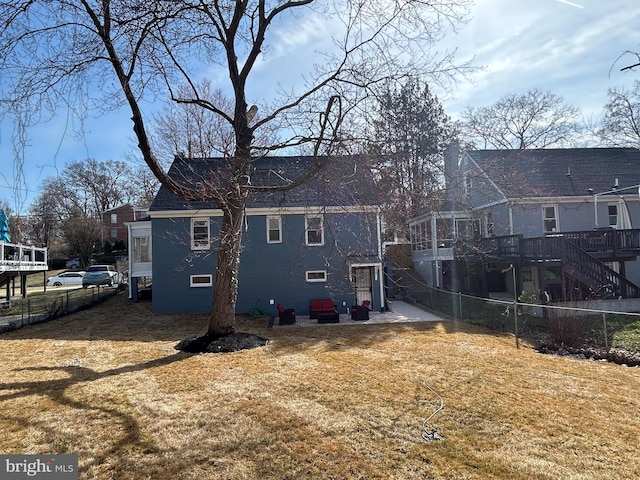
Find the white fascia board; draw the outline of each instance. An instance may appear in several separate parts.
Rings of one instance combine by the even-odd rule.
[[[449,219],[453,218],[460,219],[467,219],[472,218],[473,210],[460,210],[446,211],[432,211],[409,220],[408,225],[413,225],[429,220],[434,217],[441,219]]]
[[[590,202],[593,202],[594,197],[589,195],[583,196],[566,196],[544,197],[538,197],[516,198],[509,199],[509,202],[513,204],[539,204],[546,203],[544,204],[563,203]]]
[[[510,198],[507,200],[500,200],[476,206],[473,210],[480,210],[507,203],[527,205],[534,204],[546,204],[569,203],[583,202],[590,203],[594,202],[594,195],[583,195],[579,196],[565,196],[543,197]],[[633,199],[639,198],[637,194],[614,195],[600,196],[599,195],[598,200],[600,202],[607,199],[615,200],[621,196]]]
[[[247,208],[245,211],[247,216],[273,215],[294,214],[302,214],[327,213],[331,214],[348,213],[379,213],[382,209],[378,206],[371,206],[364,205],[360,206],[341,206],[321,207],[317,206],[303,207],[283,207],[261,208]],[[185,210],[155,211],[149,212],[150,218],[185,218],[208,217],[222,217],[222,210],[218,209],[203,209],[201,210]]]
[[[499,205],[508,203],[509,201],[510,200],[503,199],[502,200],[498,200],[484,204],[473,207],[473,211],[476,211],[481,210]]]
[[[148,220],[141,221],[139,220],[140,221],[124,222],[124,226],[131,227],[132,229],[141,228],[148,228],[151,226],[151,222]]]

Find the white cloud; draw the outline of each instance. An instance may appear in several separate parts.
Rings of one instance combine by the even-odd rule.
[[[635,28],[640,22],[640,4],[623,0],[612,0],[605,2],[597,0],[582,0],[578,2],[583,8],[577,8],[564,2],[552,0],[529,2],[515,2],[511,0],[486,0],[477,3],[472,12],[473,18],[457,38],[449,39],[459,45],[461,54],[466,57],[476,55],[477,64],[486,68],[471,76],[473,83],[463,82],[452,98],[444,104],[448,112],[454,116],[466,105],[482,106],[492,103],[505,94],[525,91],[535,87],[550,91],[564,97],[567,102],[581,109],[585,115],[598,114],[606,101],[607,88],[620,84],[629,85],[638,78],[638,74],[622,75],[611,67],[620,53],[627,49],[639,49]]]
[[[485,67],[471,75],[471,81],[461,80],[455,92],[437,92],[448,113],[455,117],[467,105],[481,106],[493,103],[505,94],[540,88],[563,96],[567,102],[581,109],[585,115],[597,115],[607,100],[607,89],[619,85],[629,86],[640,77],[640,71],[619,72],[624,60],[613,65],[624,50],[640,50],[637,28],[640,23],[640,2],[628,0],[478,0],[471,11],[472,20],[435,47],[440,51],[457,49],[461,62],[476,56],[476,65]],[[267,39],[270,46],[262,53],[248,85],[250,102],[272,97],[280,88],[300,86],[304,73],[312,71],[313,64],[321,60],[317,52],[327,50],[340,24],[316,12],[291,17],[274,25]],[[92,157],[99,159],[119,159],[129,146],[131,123],[126,111],[99,121],[90,121],[91,134],[83,143],[69,138],[60,144],[60,137],[52,138],[59,130],[52,128],[32,131],[32,146],[27,153],[27,161],[33,168],[34,180],[40,174],[34,165],[55,164],[59,167],[68,161]],[[12,156],[8,128],[5,123],[0,140],[0,169],[11,164]],[[229,83],[225,68],[209,70],[210,78],[224,88]],[[6,187],[0,193],[0,198],[8,198]],[[572,2],[585,8],[576,8]]]
[[[315,12],[310,12],[306,15],[297,15],[280,24],[274,26],[268,35],[266,45],[252,72],[249,87],[250,93],[258,99],[273,97],[281,86],[285,88],[298,86],[302,84],[303,75],[313,70],[313,66],[319,59],[317,52],[329,50],[333,41],[335,24],[329,23],[328,19]]]

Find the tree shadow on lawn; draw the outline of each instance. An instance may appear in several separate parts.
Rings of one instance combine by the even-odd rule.
[[[43,323],[28,326],[0,334],[0,341],[33,339],[52,340],[93,340],[147,342],[176,342],[206,332],[209,316],[205,314],[154,314],[151,310],[151,304],[147,302],[132,302],[124,292],[88,309]],[[238,331],[268,331],[269,318],[252,320],[248,317],[239,316],[237,320]]]
[[[31,397],[48,397],[56,406],[74,409],[84,412],[82,418],[85,423],[91,410],[95,416],[106,416],[111,419],[109,433],[116,437],[122,432],[121,437],[112,443],[110,447],[91,457],[88,463],[82,464],[82,469],[87,469],[111,460],[132,447],[150,452],[159,449],[143,438],[140,425],[131,414],[118,410],[115,406],[111,407],[104,406],[106,402],[104,398],[99,400],[100,405],[73,399],[68,393],[73,387],[120,375],[170,365],[193,356],[184,352],[148,361],[140,364],[128,365],[101,372],[81,366],[37,367],[28,367],[12,370],[16,372],[53,372],[58,371],[66,373],[69,377],[58,379],[48,379],[19,382],[0,383],[0,403],[16,399],[27,399]],[[52,438],[65,434],[45,422],[34,423],[33,418],[11,416],[7,407],[0,410],[0,419],[24,428],[36,427]],[[57,451],[54,453],[78,453],[71,451]]]
[[[36,339],[45,340],[72,341],[100,340],[130,342],[174,342],[176,347],[181,341],[201,336],[206,330],[209,318],[208,314],[154,314],[151,310],[151,304],[146,302],[131,302],[125,293],[121,293],[89,309],[47,322],[0,334],[0,341]],[[253,319],[246,315],[238,315],[236,319],[236,331],[249,334],[265,341],[255,343],[254,347],[263,345],[269,339],[273,340],[284,339],[287,344],[292,341],[300,345],[327,344],[327,348],[340,349],[342,345],[357,345],[361,347],[378,343],[406,331],[425,332],[441,328],[447,333],[461,332],[499,337],[511,336],[505,333],[493,331],[455,320],[400,323],[360,324],[337,324],[290,328],[269,328],[270,317]],[[211,353],[223,351],[212,349]]]

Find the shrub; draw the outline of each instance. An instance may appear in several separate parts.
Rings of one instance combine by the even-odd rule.
[[[549,327],[553,344],[573,347],[579,345],[582,334],[585,320],[583,317],[563,316],[552,316],[549,321]]]

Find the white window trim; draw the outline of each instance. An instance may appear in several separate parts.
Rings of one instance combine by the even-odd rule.
[[[190,227],[191,249],[194,250],[209,250],[211,245],[211,235],[210,222],[209,217],[202,217],[198,218],[191,218]],[[194,228],[196,222],[205,222],[207,230],[207,238],[208,240],[206,245],[196,245],[194,237]]]
[[[198,275],[190,275],[190,287],[194,288],[209,287],[213,286],[213,279],[211,274],[202,274]],[[193,282],[197,279],[206,279],[206,282],[197,282],[199,281]]]
[[[152,255],[152,250],[151,237],[146,235],[142,236],[142,235],[132,236],[132,245],[131,249],[132,257],[132,263],[151,263]],[[138,249],[136,246],[137,240],[140,241],[145,240],[146,244],[146,248],[149,260],[147,261],[136,261],[135,256],[136,258],[136,253],[142,251],[141,245],[138,244]]]
[[[473,187],[471,174],[467,173],[464,175],[463,186],[464,194],[468,196],[471,195],[471,191]]]
[[[327,282],[327,271],[325,270],[308,270],[310,271],[305,271],[305,276],[306,282],[311,283]],[[314,278],[310,278],[310,274],[316,274],[320,273],[324,276],[323,277],[322,279]]]
[[[278,215],[272,215],[266,217],[266,226],[267,244],[275,244],[282,243],[283,232],[282,231],[282,217]],[[270,240],[270,220],[277,220],[278,222],[279,240]]]
[[[609,203],[607,207],[608,221],[609,227],[614,228],[618,225],[619,219],[618,204],[616,203]],[[610,210],[611,206],[615,208],[615,215],[611,215]],[[615,217],[616,221],[612,224],[611,222],[612,216]]]
[[[542,209],[543,234],[551,233],[555,233],[560,232],[559,220],[558,215],[558,206],[550,204],[543,204]],[[545,208],[553,208],[554,214],[555,226],[555,231],[547,231],[545,228],[545,221],[550,218],[545,217]]]
[[[314,215],[305,215],[305,244],[308,246],[323,246],[325,242],[324,227],[324,216],[321,214]],[[309,243],[309,219],[314,218],[320,218],[320,229],[321,241],[318,243]]]

